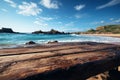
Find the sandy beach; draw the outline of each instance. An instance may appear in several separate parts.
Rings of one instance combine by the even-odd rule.
[[[100,36],[109,37],[113,37],[120,38],[120,34],[81,34],[83,35],[87,35],[96,36]]]
[[[120,38],[120,34],[81,34],[84,35],[96,36],[100,36],[107,37],[111,37]],[[111,44],[120,45],[120,42],[111,42],[113,43],[109,43]]]

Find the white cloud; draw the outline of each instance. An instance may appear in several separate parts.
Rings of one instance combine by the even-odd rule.
[[[92,22],[89,24],[96,25],[100,23],[96,21],[95,21],[93,22]]]
[[[115,19],[114,18],[110,18],[111,21]]]
[[[59,26],[60,30],[61,30],[68,32],[72,32],[79,31],[81,30],[77,27],[75,27],[75,23],[77,22],[70,21],[72,22],[65,23],[61,25],[60,24],[60,28]]]
[[[31,3],[23,2],[21,6],[20,4],[18,7],[19,9],[18,14],[21,14],[27,16],[35,16],[39,14],[41,11],[42,13],[42,9],[39,8],[36,3],[30,2]]]
[[[39,26],[44,27],[48,26],[47,22],[53,20],[55,18],[47,17],[39,17],[35,19],[37,20],[33,23]]]
[[[52,9],[58,9],[60,4],[62,4],[55,0],[41,0],[40,3],[41,5],[47,8]]]
[[[45,27],[49,25],[48,24],[42,21],[37,20],[33,23],[41,27]]]
[[[3,8],[4,9],[0,9],[4,12],[8,12],[8,10]]]
[[[100,23],[104,23],[104,21],[100,21]]]
[[[120,0],[111,0],[111,1],[103,5],[97,7],[96,9],[101,9],[112,6],[119,4],[120,4]]]
[[[101,21],[96,21],[89,24],[96,25],[101,24],[105,24],[105,21],[103,20]]]
[[[76,5],[74,8],[79,11],[80,10],[84,8],[85,6],[86,5],[82,5],[80,4],[81,5]]]
[[[15,8],[16,7],[16,3],[11,0],[3,0],[6,2],[10,4],[10,6]]]
[[[36,19],[47,21],[53,20],[53,18],[49,17],[40,17]]]
[[[60,22],[60,24],[61,24],[59,28],[62,30],[69,29],[69,28],[74,26],[76,24],[73,22],[64,23]]]
[[[59,21],[58,24],[62,24],[63,23]]]
[[[120,18],[116,19],[112,18],[108,19],[111,21],[104,21],[104,20],[92,22],[89,24],[94,25],[105,25],[116,24],[120,24]]]
[[[110,24],[113,24],[120,23],[120,18],[116,19],[114,18],[110,18]]]
[[[83,14],[76,14],[73,16],[77,19],[84,18],[88,18],[89,16],[89,15],[85,13]]]
[[[64,27],[69,27],[74,26],[74,22],[72,22],[65,24]]]
[[[76,18],[78,19],[82,17],[80,14],[76,14],[75,17]]]
[[[116,20],[113,22],[120,23],[120,18]]]

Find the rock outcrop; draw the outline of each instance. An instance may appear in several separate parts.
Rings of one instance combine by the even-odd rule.
[[[39,34],[44,33],[44,32],[40,30],[38,31],[32,32],[32,34]]]
[[[58,41],[49,41],[48,44],[58,43]]]
[[[37,44],[33,41],[28,41],[30,42],[24,43],[27,45]]]
[[[16,33],[10,28],[2,28],[1,30],[0,28],[0,33]]]
[[[62,32],[56,30],[52,29],[49,31],[45,32],[40,30],[38,31],[32,32],[32,34],[42,34],[40,33],[45,34],[64,34],[66,33]]]

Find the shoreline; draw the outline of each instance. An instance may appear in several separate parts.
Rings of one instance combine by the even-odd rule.
[[[6,46],[8,47],[0,47],[0,50],[9,49],[15,49],[28,48],[34,48],[47,46],[50,47],[48,46],[60,45],[58,46],[62,45],[67,44],[72,44],[70,45],[75,44],[80,44],[78,43],[82,44],[87,43],[92,43],[90,44],[94,43],[98,43],[107,44],[120,45],[120,42],[107,42],[109,43],[103,42],[98,42],[86,41],[82,42],[78,41],[79,42],[65,42],[51,43],[47,43],[39,44],[35,44],[25,45],[27,44],[21,45],[8,46],[10,47]]]
[[[96,36],[100,36],[107,37],[111,37],[120,38],[120,34],[79,34],[81,35],[85,35]]]
[[[18,44],[12,45],[2,45],[4,46],[0,45],[0,49],[8,49],[17,48],[21,48],[32,47],[30,48],[39,46],[44,45],[49,45],[48,42],[44,42],[46,43],[37,43],[33,45],[27,45],[24,43],[25,44],[20,44],[16,45]],[[114,41],[116,42],[106,42],[102,41],[104,42],[101,42],[97,41],[99,42],[95,41],[68,41],[62,42],[64,41],[58,41],[57,45],[58,44],[71,43],[80,43],[78,42],[82,43],[87,42],[91,42],[102,43],[113,44],[120,45],[120,42]],[[74,34],[77,35],[90,36],[96,36],[107,37],[120,38],[120,34]],[[68,40],[69,40],[69,39],[68,38]],[[53,43],[52,42],[52,44],[53,44]],[[50,43],[50,45],[51,45],[51,44]]]

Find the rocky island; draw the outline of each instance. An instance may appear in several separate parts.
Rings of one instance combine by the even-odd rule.
[[[0,29],[0,33],[6,33],[19,34],[27,34],[25,33],[13,31],[13,29],[11,28],[4,28],[4,27]]]
[[[58,31],[53,29],[49,30],[51,31],[46,31],[46,32],[41,30],[33,32],[31,33],[34,34],[66,34],[68,33]]]
[[[0,33],[17,33],[15,32],[10,28],[2,28],[1,30],[0,28]]]

